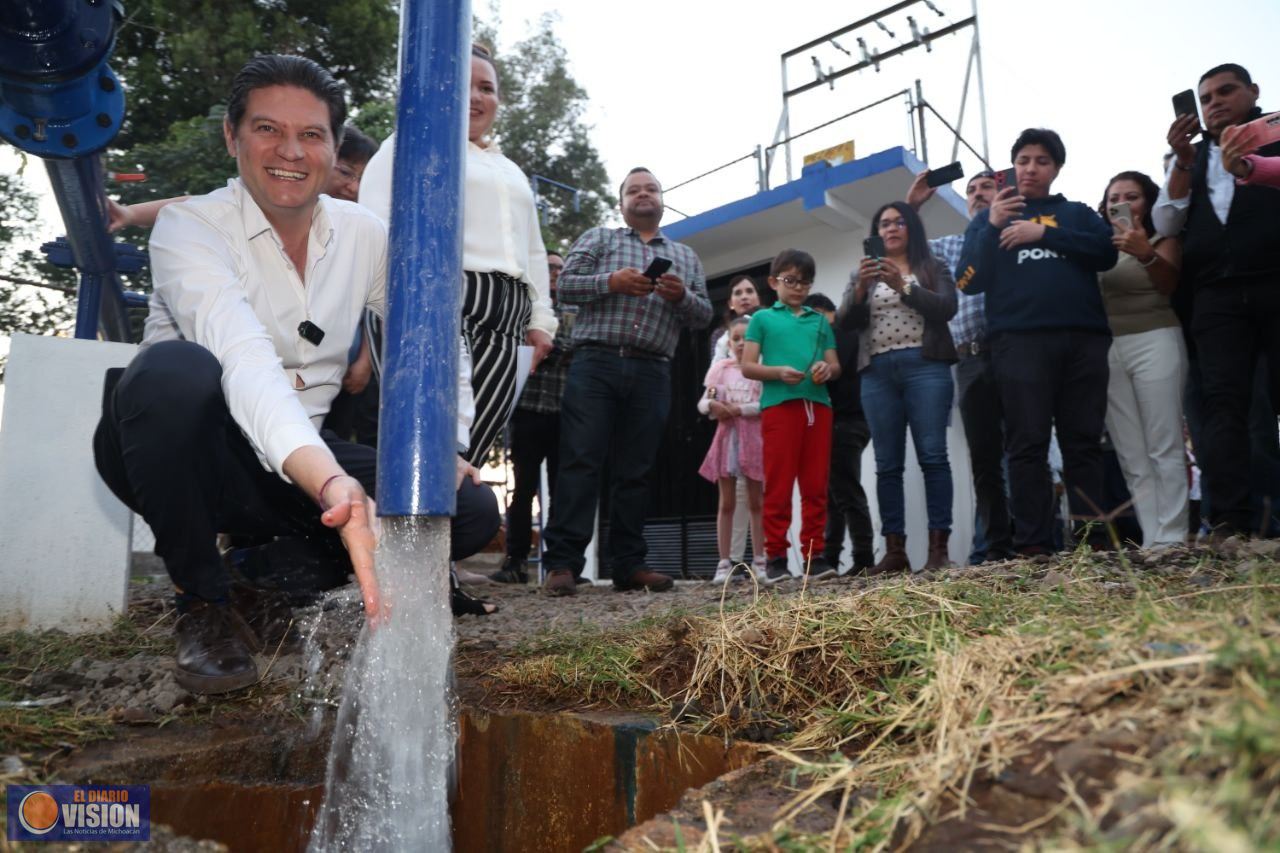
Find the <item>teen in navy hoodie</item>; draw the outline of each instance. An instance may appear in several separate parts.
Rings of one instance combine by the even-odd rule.
[[[1049,192],[1065,160],[1065,147],[1054,130],[1025,129],[1011,151],[1018,185],[1002,190],[989,210],[979,212],[968,227],[957,273],[958,287],[966,293],[983,293],[993,366],[1005,411],[1015,548],[1027,554],[1048,552],[1053,538],[1053,488],[1048,463],[1049,442],[1055,425],[1064,463],[1063,474],[1073,517],[1094,517],[1101,505],[1103,478],[1101,440],[1107,403],[1109,328],[1096,275],[1118,262],[1109,227],[1091,207]],[[1090,537],[1100,546],[1107,541],[1106,531],[1094,529]]]

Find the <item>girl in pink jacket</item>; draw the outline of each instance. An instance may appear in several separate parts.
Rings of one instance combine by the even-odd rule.
[[[706,390],[697,407],[719,423],[709,450],[699,470],[700,475],[719,486],[719,506],[717,520],[717,538],[719,561],[714,578],[714,583],[725,583],[734,572],[730,557],[732,525],[736,502],[736,481],[739,476],[746,478],[753,553],[753,572],[763,579],[765,564],[762,523],[763,449],[759,403],[762,387],[761,382],[744,378],[738,365],[745,341],[745,332],[751,317],[745,315],[735,319],[727,331],[730,357],[714,362],[704,380]]]

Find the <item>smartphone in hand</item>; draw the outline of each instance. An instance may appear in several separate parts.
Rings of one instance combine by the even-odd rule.
[[[1176,118],[1180,118],[1187,115],[1198,117],[1198,111],[1196,94],[1192,89],[1187,89],[1172,96],[1172,103]]]
[[[926,185],[932,189],[958,180],[964,176],[962,165],[958,160],[948,165],[935,169],[930,169],[926,177]]]
[[[1109,220],[1114,230],[1119,234],[1122,225],[1124,230],[1132,230],[1134,226],[1130,204],[1126,201],[1108,206],[1108,210]]]
[[[673,262],[669,259],[657,255],[642,273],[645,277],[656,283],[659,278],[666,273],[671,267]]]
[[[1245,139],[1248,143],[1250,152],[1255,151],[1259,148],[1280,141],[1280,112],[1265,115],[1243,125],[1240,131],[1246,134]]]
[[[1017,186],[1016,168],[1010,167],[996,174],[997,194],[1007,188],[1012,187],[1016,190]]]
[[[863,245],[864,256],[879,259],[885,257],[885,245],[883,239],[877,235],[864,238]]]

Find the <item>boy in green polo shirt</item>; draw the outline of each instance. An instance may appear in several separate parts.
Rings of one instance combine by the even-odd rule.
[[[798,479],[801,496],[801,525],[800,548],[806,574],[815,579],[836,574],[823,556],[832,424],[832,412],[826,383],[841,374],[834,336],[825,316],[804,305],[816,273],[814,258],[807,253],[789,248],[775,256],[768,282],[779,298],[772,308],[756,311],[748,328],[740,367],[745,377],[762,381],[761,420],[764,443],[764,526],[767,563],[766,582],[773,583],[790,577],[787,558],[793,488]]]

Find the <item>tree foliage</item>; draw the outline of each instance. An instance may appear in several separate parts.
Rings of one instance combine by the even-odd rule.
[[[163,138],[138,144],[128,151],[120,153],[113,158],[113,165],[120,171],[143,170],[147,175],[146,182],[121,184],[118,193],[122,200],[129,203],[181,195],[202,194],[219,187],[236,174],[236,162],[227,152],[222,133],[225,105],[215,105],[204,115],[174,122]]]
[[[234,75],[253,56],[266,53],[298,54],[317,61],[348,87],[353,104],[386,97],[392,92],[399,5],[393,0],[143,0],[127,0],[125,22],[118,35],[113,65],[125,84],[128,108],[125,130],[118,144],[124,149],[168,138],[173,123],[207,116],[213,107],[224,103]]]
[[[393,84],[398,26],[398,3],[394,0],[142,0],[129,0],[112,62],[125,85],[127,100],[126,122],[110,161],[116,171],[146,171],[147,182],[122,186],[119,194],[126,203],[211,191],[235,174],[235,162],[227,155],[221,136],[221,122],[233,77],[251,57],[268,52],[302,55],[317,61],[348,87],[350,103],[389,102]]]
[[[173,0],[130,0],[114,62],[128,90],[128,120],[110,164],[118,172],[146,171],[149,180],[112,189],[127,203],[212,191],[235,174],[235,163],[226,153],[220,132],[230,80],[247,59],[266,50],[304,54],[329,67],[350,88],[353,123],[381,141],[393,130],[395,120],[394,85],[397,14],[394,0],[230,0],[178,3]],[[583,231],[604,221],[614,204],[606,170],[583,122],[588,93],[569,74],[567,53],[555,34],[555,16],[544,16],[528,36],[497,56],[503,100],[494,134],[503,151],[531,178],[535,175],[579,189],[576,208],[574,194],[540,181],[536,184],[547,245],[565,248]],[[494,44],[494,30],[476,21],[476,40]]]
[[[38,200],[19,174],[0,173],[0,334],[6,335],[18,332],[49,334],[68,330],[71,324],[72,312],[70,301],[65,294],[74,292],[76,278],[72,272],[54,267],[46,261],[36,248],[42,235],[39,223]],[[46,287],[29,286],[18,282],[34,282]]]
[[[531,34],[496,57],[500,80],[501,105],[494,133],[502,151],[530,177],[539,176],[579,189],[575,211],[573,193],[540,182],[536,183],[546,244],[566,249],[585,229],[602,224],[617,201],[610,192],[607,171],[589,136],[590,126],[583,121],[588,95],[568,71],[568,55],[555,33],[556,16],[544,14]],[[492,40],[492,30],[481,24],[475,28],[479,38]]]

